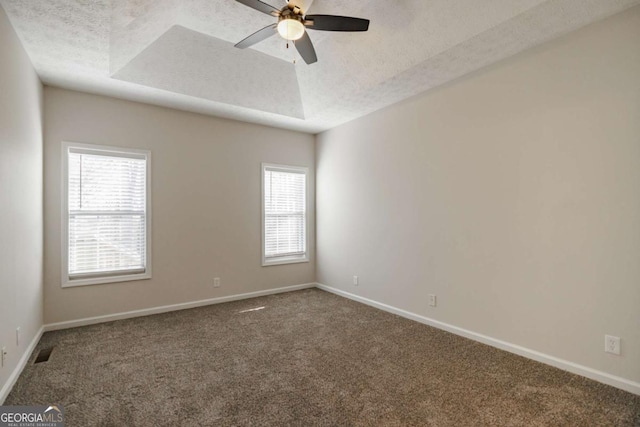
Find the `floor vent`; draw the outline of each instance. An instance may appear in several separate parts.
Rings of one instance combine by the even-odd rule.
[[[53,348],[53,347],[50,348],[42,349],[38,354],[35,360],[34,364],[42,363],[48,361],[52,352]]]

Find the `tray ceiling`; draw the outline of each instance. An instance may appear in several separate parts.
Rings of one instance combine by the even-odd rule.
[[[364,33],[309,32],[317,51],[319,62],[308,66],[277,34],[250,49],[238,50],[232,45],[259,29],[275,22],[274,18],[229,0],[0,0],[44,83],[52,85],[240,120],[314,133],[328,129],[443,84],[517,53],[638,4],[640,0],[391,0],[303,0],[310,5],[309,13],[353,16],[371,19],[370,31]],[[266,0],[277,8],[284,6],[284,0]]]

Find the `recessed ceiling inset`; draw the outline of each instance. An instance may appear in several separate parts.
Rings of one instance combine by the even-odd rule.
[[[292,63],[284,61],[254,50],[238,51],[231,43],[179,26],[173,26],[111,77],[138,84],[205,99],[300,119],[304,119],[304,111],[300,94],[295,67]]]

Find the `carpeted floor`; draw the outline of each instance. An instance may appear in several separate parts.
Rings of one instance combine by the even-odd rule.
[[[4,405],[49,404],[58,403],[64,405],[67,426],[267,426],[274,425],[319,426],[470,426],[485,425],[518,426],[613,426],[640,425],[640,397],[315,289],[308,290],[55,332],[46,333]],[[32,364],[39,349],[54,347],[48,363]]]

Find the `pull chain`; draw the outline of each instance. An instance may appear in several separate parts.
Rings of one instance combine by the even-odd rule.
[[[293,61],[292,61],[294,65],[298,62],[297,61],[295,51],[293,51]],[[286,45],[286,49],[289,49],[289,41],[287,41]],[[295,45],[295,41],[293,41],[294,46]]]
[[[294,49],[293,54],[293,63],[295,66],[296,62],[296,53]],[[294,46],[295,45],[295,41],[293,41]]]

